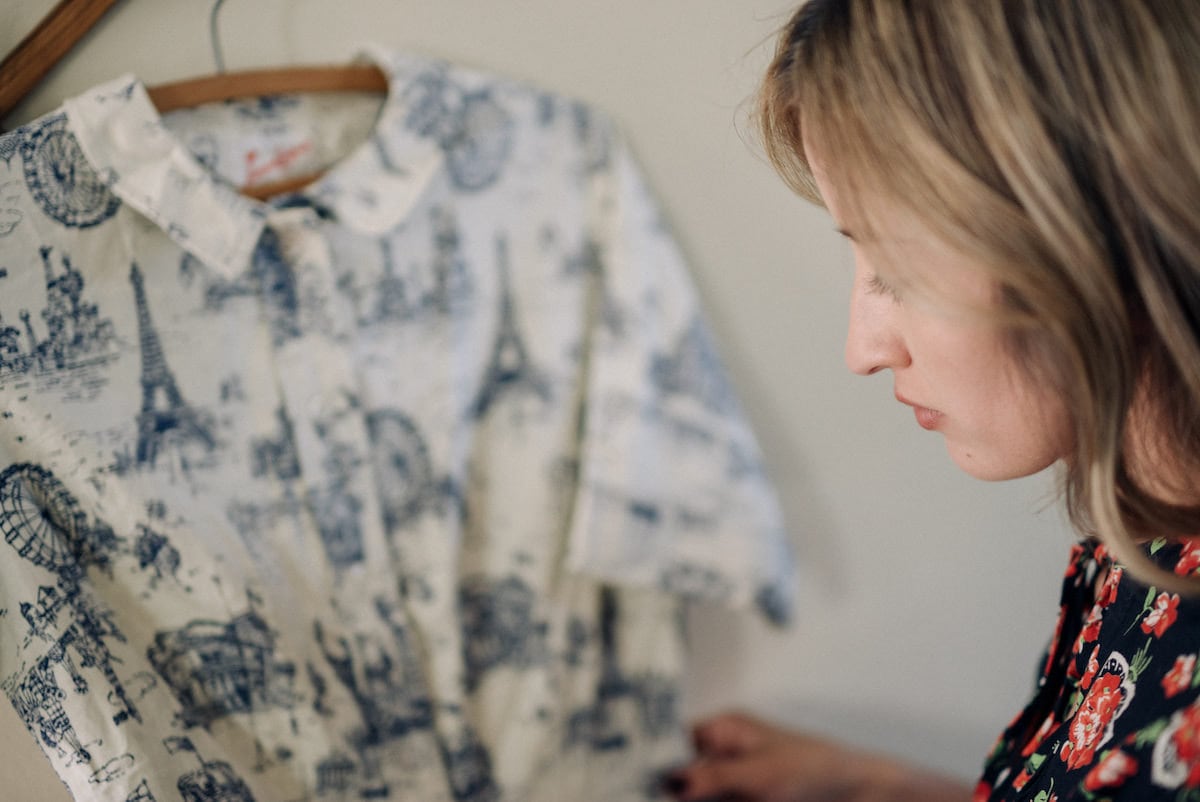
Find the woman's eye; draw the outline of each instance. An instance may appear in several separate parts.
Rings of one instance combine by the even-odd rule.
[[[868,280],[868,290],[873,293],[884,295],[896,301],[900,300],[897,290],[891,285],[880,278],[877,274],[872,274]]]

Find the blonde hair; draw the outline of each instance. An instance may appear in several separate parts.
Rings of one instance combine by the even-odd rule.
[[[786,25],[762,87],[759,120],[767,154],[785,181],[802,196],[821,204],[804,146],[815,144],[838,192],[852,197],[866,187],[906,206],[947,241],[984,264],[1001,291],[1000,317],[1018,357],[1062,394],[1075,439],[1061,477],[1070,520],[1083,534],[1098,537],[1132,573],[1163,588],[1200,593],[1200,581],[1181,578],[1156,566],[1137,543],[1156,536],[1182,540],[1200,531],[1200,311],[1200,18],[1193,0],[809,0]],[[1146,463],[1153,461],[1161,476],[1145,487]]]

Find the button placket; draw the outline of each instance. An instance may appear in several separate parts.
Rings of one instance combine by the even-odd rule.
[[[292,423],[306,510],[323,546],[323,557],[334,574],[334,588],[341,588],[348,573],[360,577],[371,566],[386,565],[386,549],[377,496],[371,483],[369,441],[353,359],[350,321],[339,303],[331,251],[312,209],[291,208],[272,211],[268,217],[268,243],[258,253],[260,277],[274,335],[276,375],[285,410]]]

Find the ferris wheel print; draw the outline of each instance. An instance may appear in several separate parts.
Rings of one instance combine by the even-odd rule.
[[[411,418],[393,409],[384,409],[370,412],[366,421],[372,442],[372,456],[382,500],[386,531],[392,534],[410,524],[426,510],[436,507],[439,497],[432,462],[425,439]]]
[[[40,466],[28,463],[17,463],[0,472],[0,528],[5,540],[24,558],[41,567],[60,574],[78,567],[85,557],[89,540],[86,516],[75,497],[51,472]]]

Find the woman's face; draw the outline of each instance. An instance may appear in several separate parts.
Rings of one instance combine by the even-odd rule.
[[[897,204],[875,199],[848,209],[819,168],[814,174],[824,200],[840,231],[851,241],[855,267],[845,354],[849,369],[863,376],[890,369],[897,400],[913,408],[917,425],[942,435],[953,461],[968,474],[981,479],[998,480],[1034,474],[1066,455],[1070,442],[1068,418],[1060,398],[1014,361],[994,320],[988,313],[998,303],[994,284],[981,266],[952,247]],[[870,225],[853,217],[862,206],[870,209]]]

